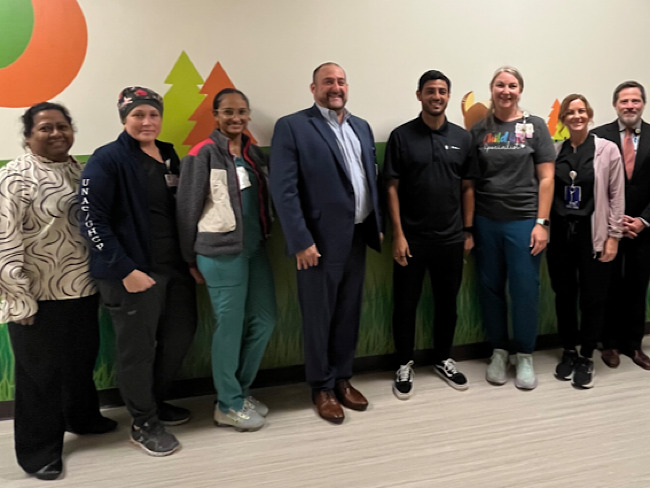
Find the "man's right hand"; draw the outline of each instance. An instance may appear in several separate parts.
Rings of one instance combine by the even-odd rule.
[[[315,244],[301,251],[296,254],[297,266],[297,270],[305,270],[311,267],[317,266],[319,262],[319,259],[321,256]]]
[[[408,243],[403,235],[397,236],[393,235],[393,255],[394,259],[399,265],[403,266],[407,266],[408,264],[407,258],[411,258],[412,256],[409,249]]]
[[[157,283],[149,275],[139,270],[135,269],[125,277],[122,281],[123,285],[128,293],[136,293],[143,292],[155,285]]]

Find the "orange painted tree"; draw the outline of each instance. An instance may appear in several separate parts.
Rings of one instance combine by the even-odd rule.
[[[224,88],[236,88],[219,62],[217,62],[209,75],[206,79],[200,92],[205,96],[203,101],[188,119],[195,122],[194,128],[190,132],[183,143],[191,147],[207,138],[215,127],[215,120],[212,113],[212,102],[215,95]],[[257,143],[247,129],[246,133],[251,139],[253,143]]]
[[[559,116],[560,102],[556,98],[553,104],[552,109],[548,117],[547,126],[552,137],[556,141],[566,140],[569,136],[568,131],[564,125],[559,121]]]

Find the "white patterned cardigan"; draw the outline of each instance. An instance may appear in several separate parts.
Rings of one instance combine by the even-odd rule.
[[[0,324],[32,316],[37,312],[39,300],[61,300],[85,297],[97,293],[89,274],[87,246],[78,229],[79,211],[76,195],[82,169],[80,165],[72,156],[68,162],[52,162],[28,152],[0,169]]]

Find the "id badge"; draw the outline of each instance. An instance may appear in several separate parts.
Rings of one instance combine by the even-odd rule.
[[[170,173],[166,173],[165,176],[165,180],[168,188],[174,188],[178,187],[179,180],[179,176],[175,174]]]
[[[251,186],[251,183],[250,178],[248,172],[244,167],[239,166],[238,165],[236,169],[238,178],[240,190],[243,190]]]
[[[581,186],[565,186],[564,194],[565,200],[565,205],[567,209],[579,209],[581,200]]]

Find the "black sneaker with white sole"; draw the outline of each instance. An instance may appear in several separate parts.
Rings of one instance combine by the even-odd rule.
[[[577,388],[584,389],[588,389],[594,387],[594,365],[591,359],[583,357],[578,357],[575,363],[575,369],[574,369],[572,385]]]
[[[164,427],[158,420],[150,420],[140,427],[133,425],[131,429],[131,441],[140,447],[151,456],[160,457],[170,455],[180,448],[180,443],[173,435],[165,431]]]
[[[458,390],[464,390],[468,389],[469,385],[468,381],[464,374],[463,374],[458,371],[454,360],[449,358],[438,363],[434,363],[434,369],[438,375],[442,377],[449,385]]]
[[[408,363],[399,367],[395,374],[395,378],[392,389],[394,394],[398,399],[405,400],[409,399],[413,393],[413,380],[414,376],[413,365],[413,361],[409,361]]]
[[[560,363],[556,366],[555,373],[556,378],[565,381],[567,381],[571,379],[574,373],[576,362],[578,358],[578,353],[574,350],[564,350],[562,356]]]

